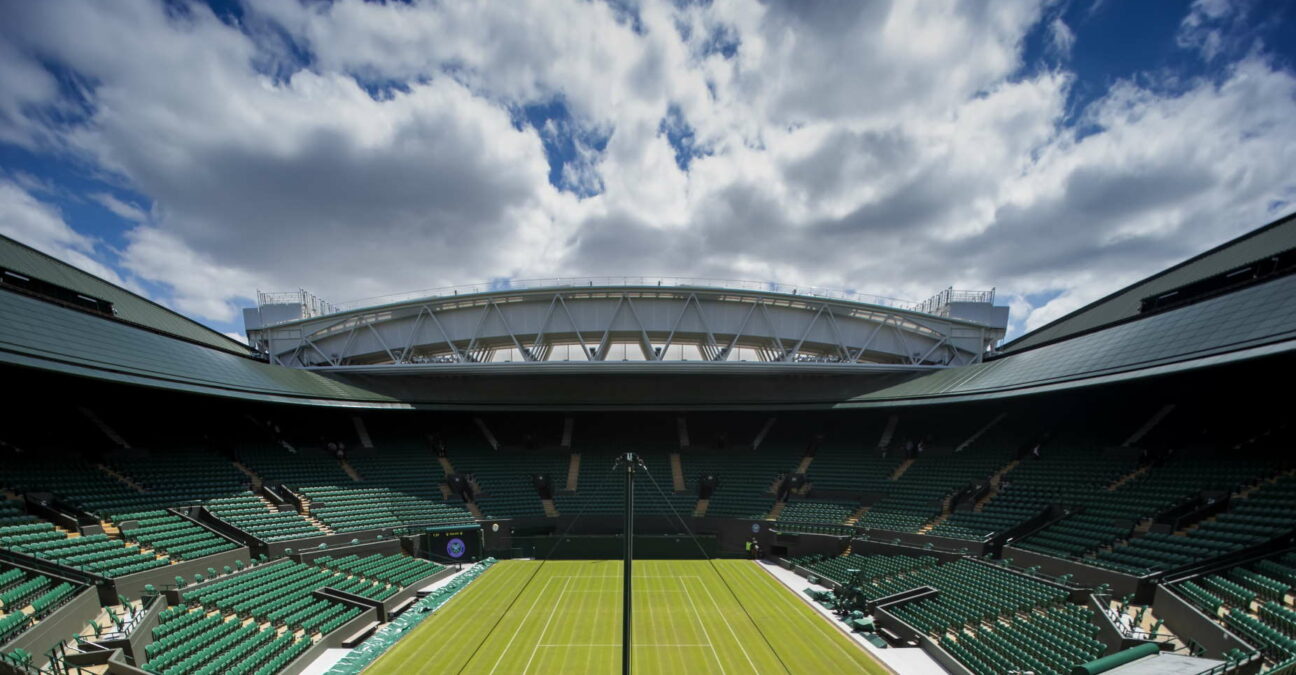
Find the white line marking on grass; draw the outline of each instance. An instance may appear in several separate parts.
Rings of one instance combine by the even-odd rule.
[[[490,673],[495,673],[504,656],[511,647],[518,634],[527,621],[539,600],[544,594],[554,577],[550,577],[546,581],[541,593],[537,595],[527,613],[519,623],[505,648],[501,653],[491,670]]]
[[[561,644],[554,643],[552,644],[539,644],[538,647],[548,648],[549,647],[571,647],[575,648],[592,647],[605,647],[610,648],[614,647],[618,648],[622,647],[622,643],[583,643]],[[662,648],[695,647],[699,648],[710,647],[714,647],[711,643],[697,644],[685,644],[669,643],[667,644],[633,644],[631,648]]]
[[[716,610],[721,616],[735,641],[739,646],[752,669],[752,673],[758,671],[750,655],[741,641],[736,634],[723,609],[719,606],[711,592],[709,586],[704,583],[703,587]],[[718,570],[713,568],[713,570],[718,577],[720,574]],[[753,625],[759,632],[759,627]],[[741,603],[741,601],[734,598],[737,602]]]
[[[537,643],[532,652],[522,672],[525,675],[529,670],[530,666],[547,631],[551,624],[554,617],[559,611],[559,609],[562,605],[562,599],[566,593],[571,582],[570,577],[565,583],[563,589],[550,612],[541,633],[537,638]]]
[[[681,588],[684,592],[695,615],[714,656],[721,671],[722,675],[726,672],[722,661],[716,649],[709,636],[709,632],[698,610],[691,593],[689,592],[682,579],[679,580]]]

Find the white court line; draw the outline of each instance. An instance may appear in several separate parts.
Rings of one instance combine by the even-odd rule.
[[[569,593],[613,593],[620,594],[623,590],[622,589],[592,589],[568,590]],[[668,589],[647,589],[637,588],[633,590],[637,593],[683,593],[687,592],[686,590]]]
[[[538,650],[538,646],[543,639],[554,617],[558,612],[558,608],[562,606],[562,600],[571,582],[569,578],[551,610],[540,635],[537,639],[537,645],[533,650],[522,672],[524,675],[529,669]]]
[[[562,644],[552,643],[554,644],[539,644],[538,647],[611,647],[621,648],[622,643],[584,643]],[[666,647],[670,648],[681,647],[713,647],[711,643],[699,644],[692,644],[670,643],[668,644],[633,644],[632,648],[661,648]]]
[[[547,579],[541,593],[537,595],[527,613],[519,623],[505,648],[501,653],[491,670],[490,673],[494,673],[507,652],[534,609],[539,600],[544,594],[553,578]]]
[[[709,636],[709,632],[706,627],[705,623],[702,619],[691,594],[681,580],[680,583],[681,587],[689,601],[695,615],[714,656],[721,671],[722,675],[726,672],[722,661],[719,656],[717,651]]]
[[[736,643],[742,650],[752,669],[752,672],[758,672],[754,663],[742,642],[738,637],[722,608],[718,604],[712,594],[708,585],[703,584],[703,587],[716,610],[720,614]],[[715,570],[718,577],[720,574],[719,570]],[[753,626],[759,630],[759,627]]]

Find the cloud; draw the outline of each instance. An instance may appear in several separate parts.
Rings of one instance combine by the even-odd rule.
[[[839,287],[918,301],[943,287],[997,288],[1013,302],[1015,326],[1031,327],[1270,219],[1296,198],[1290,167],[1296,157],[1296,80],[1259,50],[1209,49],[1201,31],[1224,30],[1240,12],[1198,2],[1180,25],[1180,44],[1222,62],[1207,78],[1181,79],[1169,93],[1139,77],[1114,82],[1082,110],[1068,109],[1076,76],[1062,67],[1022,63],[1027,35],[1040,29],[1060,58],[1074,48],[1075,33],[1038,2],[988,6],[960,3],[762,3],[740,0],[699,5],[647,2],[622,10],[600,2],[388,3],[268,1],[250,5],[239,23],[222,21],[201,5],[61,0],[8,7],[0,43],[0,89],[0,138],[90,167],[115,187],[89,196],[132,223],[118,265],[129,274],[162,285],[166,301],[197,316],[228,322],[255,291],[305,287],[334,302],[485,279],[610,274],[665,274]],[[62,247],[89,256],[96,250],[65,236]],[[76,106],[58,82],[79,82]],[[70,106],[82,116],[52,114]]]
[[[1061,17],[1056,17],[1049,23],[1050,51],[1059,58],[1068,58],[1076,40],[1076,35]]]
[[[107,192],[90,194],[90,198],[97,202],[105,208],[122,219],[137,223],[144,223],[148,218],[147,213],[138,206],[124,202],[113,195]]]
[[[0,233],[67,263],[118,285],[123,285],[122,279],[110,267],[97,260],[95,240],[76,231],[66,223],[57,209],[37,199],[29,192],[14,182],[0,179]]]

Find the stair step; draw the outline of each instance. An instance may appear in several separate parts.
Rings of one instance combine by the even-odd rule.
[[[671,452],[670,459],[672,474],[673,491],[677,493],[682,493],[687,490],[683,472],[682,463],[682,458],[680,452]]]
[[[573,452],[570,457],[565,490],[575,492],[578,488],[578,483],[581,461],[581,453],[577,452]]]
[[[362,483],[363,479],[357,470],[346,460],[341,460],[340,462],[341,468],[355,481]]]

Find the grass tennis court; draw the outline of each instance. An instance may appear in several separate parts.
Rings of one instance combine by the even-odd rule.
[[[406,673],[620,673],[622,600],[621,561],[504,561],[491,568],[364,672],[379,675]],[[744,560],[702,561],[635,561],[634,673],[888,673],[869,654],[753,562]]]

